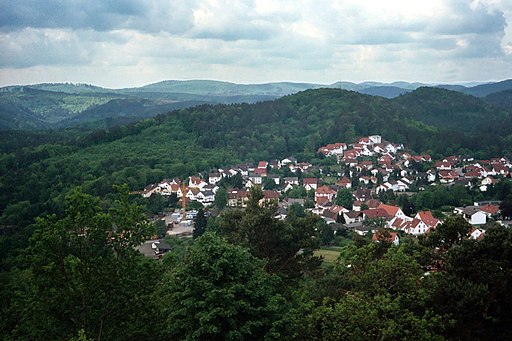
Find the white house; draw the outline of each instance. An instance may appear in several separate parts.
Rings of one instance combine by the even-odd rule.
[[[465,219],[472,225],[481,225],[485,224],[488,216],[477,207],[475,206],[468,206],[464,208],[456,208],[455,211],[457,213],[462,214]]]

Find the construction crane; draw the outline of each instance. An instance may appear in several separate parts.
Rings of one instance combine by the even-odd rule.
[[[182,192],[182,222],[186,221],[186,192],[187,188],[185,182],[186,181],[183,181],[181,190]]]

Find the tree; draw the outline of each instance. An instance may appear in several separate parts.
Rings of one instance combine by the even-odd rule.
[[[214,202],[217,209],[221,210],[227,205],[228,201],[228,194],[226,189],[222,187],[220,187],[215,195],[215,200]]]
[[[354,200],[354,199],[350,190],[346,188],[342,188],[338,190],[336,197],[336,204],[345,208],[351,211]]]
[[[37,219],[35,230],[27,250],[30,261],[29,285],[26,292],[20,295],[21,301],[17,303],[21,310],[19,313],[22,319],[14,334],[15,338],[48,339],[70,339],[82,328],[88,336],[97,339],[132,339],[143,338],[155,325],[156,321],[149,311],[144,312],[150,294],[155,288],[154,281],[147,281],[148,278],[159,279],[158,264],[146,259],[135,249],[155,232],[145,219],[142,208],[128,203],[128,188],[124,186],[117,189],[121,192],[107,213],[98,206],[99,199],[75,190],[66,196],[67,209],[64,217],[60,220],[55,216]],[[125,299],[132,296],[132,300]]]
[[[164,237],[167,231],[167,227],[165,223],[165,221],[160,219],[161,220],[157,220],[154,224],[155,231],[157,236],[161,238],[162,237]]]
[[[313,255],[313,250],[317,248],[319,242],[315,226],[320,217],[309,214],[302,218],[291,215],[285,221],[274,218],[277,207],[273,204],[268,206],[259,204],[264,195],[260,187],[252,187],[250,192],[246,210],[231,210],[220,217],[219,228],[219,234],[226,238],[229,242],[247,247],[254,256],[267,261],[266,266],[267,271],[271,273],[277,273],[286,278],[299,278],[305,273],[316,269],[322,261]]]
[[[334,238],[334,232],[332,228],[322,220],[318,224],[317,223],[319,232],[321,244],[323,245],[327,245],[331,243]]]
[[[203,235],[206,229],[207,224],[207,220],[205,216],[204,211],[203,209],[199,209],[195,220],[193,232],[193,238],[195,239]]]
[[[237,189],[241,189],[244,187],[243,182],[243,178],[242,176],[238,171],[235,175],[230,178],[229,177],[229,182],[233,188]]]
[[[500,203],[500,210],[501,214],[504,219],[512,219],[512,195],[509,195],[507,198]]]
[[[161,194],[157,193],[152,195],[148,198],[147,197],[147,202],[146,206],[149,211],[153,214],[160,214],[163,210],[168,204],[168,199],[161,195]]]
[[[455,245],[460,244],[466,239],[471,229],[471,225],[460,215],[454,215],[447,218],[444,223],[436,227],[429,235],[427,240],[426,240],[428,244],[437,247],[439,247],[442,252],[446,251]]]
[[[452,339],[472,340],[491,339],[496,340],[508,338],[509,328],[512,321],[509,311],[512,304],[512,260],[510,256],[512,252],[512,230],[496,225],[488,228],[482,240],[465,239],[448,250],[445,260],[444,272],[436,277],[436,289],[433,305],[437,312],[443,314],[450,314],[456,322],[449,332],[448,337]]]
[[[167,326],[165,337],[176,339],[262,339],[271,331],[272,323],[278,316],[279,306],[283,303],[275,288],[276,278],[264,272],[264,262],[254,257],[244,247],[232,245],[210,232],[198,238],[190,249],[184,262],[166,274],[159,293]]]
[[[278,188],[278,186],[273,179],[269,177],[265,177],[263,181],[263,188],[265,188],[267,190],[272,190]]]

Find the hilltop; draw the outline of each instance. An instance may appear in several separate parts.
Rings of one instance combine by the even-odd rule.
[[[168,80],[134,88],[109,89],[87,84],[57,83],[47,83],[24,86],[12,86],[0,88],[0,130],[32,130],[70,127],[107,128],[136,121],[144,118],[153,117],[174,110],[204,104],[254,103],[272,100],[295,93],[313,89],[328,88],[342,90],[349,90],[384,98],[393,99],[428,85],[421,83],[395,82],[391,83],[369,82],[358,83],[338,82],[331,84],[299,83],[285,82],[258,84],[238,84],[227,82],[204,80],[189,80],[185,81]],[[509,101],[505,91],[502,95],[495,95],[510,88],[512,83],[507,81],[469,87],[458,85],[439,85],[438,87],[481,97],[489,103],[499,105]]]

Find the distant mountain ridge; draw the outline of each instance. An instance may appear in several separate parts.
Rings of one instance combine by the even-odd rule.
[[[116,89],[105,88],[89,84],[57,83],[47,83],[19,86],[11,86],[0,88],[0,130],[47,129],[77,126],[98,127],[107,127],[113,124],[127,123],[167,112],[200,104],[216,104],[253,103],[270,100],[307,90],[325,88],[355,91],[364,94],[392,99],[425,86],[433,86],[480,97],[494,105],[501,105],[511,103],[510,94],[506,92],[498,97],[489,95],[503,91],[512,90],[512,80],[483,84],[471,87],[448,84],[437,85],[399,81],[390,83],[368,82],[357,83],[342,81],[329,84],[282,82],[255,84],[241,84],[210,80],[165,80],[139,87]]]

